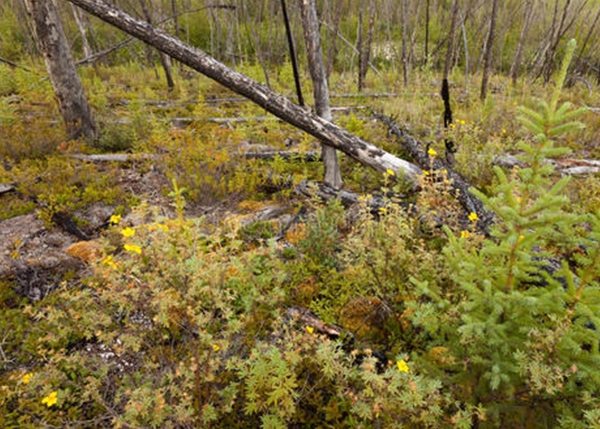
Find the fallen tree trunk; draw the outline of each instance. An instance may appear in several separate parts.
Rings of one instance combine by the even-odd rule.
[[[489,232],[489,228],[495,220],[495,215],[491,212],[485,209],[483,202],[469,192],[471,185],[461,176],[444,163],[441,159],[430,157],[425,149],[423,144],[399,127],[390,117],[373,111],[374,117],[387,125],[391,133],[397,137],[405,150],[414,161],[423,169],[446,170],[448,179],[450,179],[454,195],[464,209],[469,213],[473,212],[477,214],[479,219],[477,226],[478,230],[487,235]]]
[[[380,171],[393,170],[415,183],[417,178],[421,173],[421,169],[415,165],[399,158],[353,135],[346,130],[305,110],[278,93],[238,72],[227,67],[204,52],[186,44],[175,37],[100,0],[67,0],[106,22],[143,41],[239,94],[251,100],[269,112],[294,126],[307,132],[330,146],[335,148],[362,163],[370,166]]]

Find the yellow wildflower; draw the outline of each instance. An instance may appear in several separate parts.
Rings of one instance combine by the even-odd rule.
[[[437,153],[434,149],[430,147],[427,152],[430,157],[434,157],[438,154]]]
[[[393,170],[389,169],[387,169],[386,172],[387,175],[391,176],[395,176],[395,172]]]
[[[476,222],[478,220],[478,216],[475,212],[471,212],[468,216],[468,219],[472,222]]]
[[[109,223],[112,225],[117,225],[121,220],[121,215],[112,215],[109,220]]]
[[[58,392],[54,391],[47,396],[43,398],[41,402],[49,407],[51,407],[57,403],[57,393]]]
[[[110,266],[111,268],[116,269],[117,267],[116,263],[114,262],[113,257],[112,255],[109,255],[102,259],[101,263],[104,265]]]
[[[128,227],[121,230],[121,234],[125,237],[132,237],[135,233],[136,232],[135,229]]]
[[[306,326],[306,330],[309,334],[313,334],[314,332],[314,327],[306,325],[308,326]]]
[[[409,372],[409,368],[407,364],[404,359],[402,359],[397,361],[397,367],[400,372],[404,372],[407,373]]]
[[[133,244],[125,244],[124,247],[125,250],[129,252],[140,254],[141,254],[142,250],[140,246]]]
[[[221,348],[218,344],[214,344],[213,343],[212,348],[214,352],[218,352]]]
[[[21,381],[24,384],[28,384],[31,380],[33,378],[33,374],[31,373],[27,373],[23,375]]]
[[[470,232],[465,230],[464,230],[462,231],[461,232],[461,238],[469,238],[470,236]]]

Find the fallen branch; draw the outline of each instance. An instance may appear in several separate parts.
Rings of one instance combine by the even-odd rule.
[[[444,163],[441,159],[429,156],[424,148],[424,144],[399,127],[390,117],[373,111],[373,116],[388,126],[389,130],[398,138],[404,149],[415,162],[424,170],[446,170],[455,197],[466,211],[470,213],[473,212],[478,215],[479,221],[477,224],[479,231],[487,235],[489,232],[489,228],[495,220],[495,215],[491,212],[485,209],[483,202],[469,192],[471,185],[461,176]]]
[[[93,162],[131,162],[158,158],[158,155],[150,154],[135,154],[120,153],[116,154],[95,154],[91,155],[77,154],[70,154],[69,156],[76,159],[84,161]]]
[[[121,42],[116,45],[94,54],[90,56],[76,62],[75,65],[80,66],[86,65],[97,61],[107,55],[131,43],[136,40],[134,37],[129,37],[129,38]]]

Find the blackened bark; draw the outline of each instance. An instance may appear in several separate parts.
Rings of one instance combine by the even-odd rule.
[[[478,230],[485,235],[489,235],[489,229],[496,219],[494,213],[485,209],[483,202],[469,192],[471,186],[466,180],[438,158],[431,159],[428,153],[423,149],[424,145],[408,133],[403,130],[389,117],[385,115],[373,112],[374,117],[387,125],[392,133],[397,137],[402,144],[403,148],[416,163],[425,169],[432,168],[435,170],[447,170],[447,176],[450,181],[455,197],[468,214],[472,212],[477,214],[479,219],[477,226]]]
[[[52,0],[26,0],[27,9],[32,21],[37,44],[43,56],[57,100],[59,109],[65,123],[67,133],[70,139],[84,137],[91,141],[97,137],[96,126],[71,54],[67,40],[57,11]]]
[[[294,76],[294,80],[298,99],[298,103],[300,106],[304,106],[304,101],[302,93],[296,54],[293,36],[288,15],[287,8],[285,0],[281,0],[281,4],[286,32],[290,57],[291,62]]]
[[[278,93],[238,72],[232,70],[197,48],[185,44],[173,36],[129,15],[122,11],[100,0],[67,0],[103,20],[153,46],[233,91],[245,97],[286,122],[312,135],[331,146],[342,151],[357,161],[381,171],[389,169],[404,175],[408,179],[414,181],[422,172],[420,168],[385,151],[353,135],[344,129],[326,120],[308,112]]]

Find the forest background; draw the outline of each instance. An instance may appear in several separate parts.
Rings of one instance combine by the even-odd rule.
[[[0,244],[0,427],[536,427],[599,428],[600,222],[598,87],[600,76],[599,1],[458,1],[326,0],[317,2],[322,48],[334,122],[358,137],[418,166],[422,172],[414,182],[393,169],[372,169],[340,154],[343,192],[324,185],[319,142],[221,86],[64,1],[55,2],[98,131],[92,139],[71,139],[65,130],[25,1],[5,0],[0,3]],[[138,0],[111,2],[293,100],[298,100],[280,0],[219,2]],[[300,68],[300,87],[308,106],[315,105],[304,42],[300,3],[288,1],[287,8]],[[467,209],[455,187],[459,180],[472,186],[469,196],[485,208]],[[446,79],[452,116],[449,121],[440,93]]]

